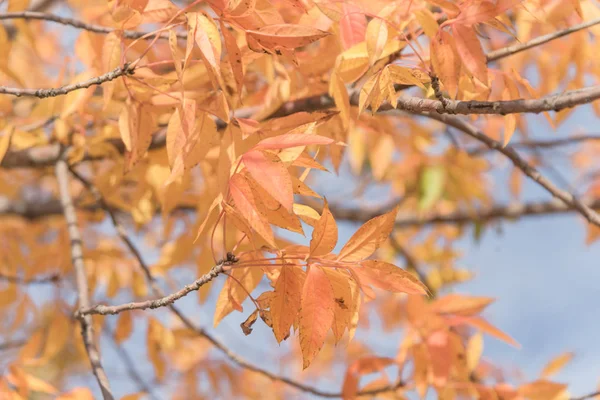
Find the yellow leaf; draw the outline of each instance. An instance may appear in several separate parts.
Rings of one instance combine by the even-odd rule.
[[[434,15],[428,9],[424,8],[416,11],[414,13],[425,34],[431,39],[433,39],[437,33],[439,29],[439,25]]]
[[[388,30],[386,22],[381,18],[374,18],[368,23],[366,31],[366,42],[370,65],[372,65],[380,58],[388,38]]]
[[[114,337],[115,343],[120,344],[124,341],[129,338],[133,330],[132,317],[132,312],[123,312],[119,314],[114,333]]]
[[[15,129],[14,125],[9,125],[9,126],[5,128],[3,134],[0,138],[0,165],[10,146],[11,141],[13,133],[14,133]]]
[[[102,50],[102,59],[104,72],[108,72],[115,69],[120,65],[122,52],[121,45],[121,31],[113,31],[108,34],[105,39]],[[103,93],[104,109],[107,109],[109,103],[112,98],[116,82],[115,80],[103,83]]]
[[[324,345],[327,334],[334,320],[334,313],[335,301],[332,287],[326,275],[320,267],[316,266],[310,266],[307,275],[302,292],[299,330],[300,342],[303,358],[303,370],[308,367]]]
[[[315,210],[309,206],[296,203],[293,203],[293,209],[294,213],[299,216],[301,220],[311,226],[315,226],[320,217],[319,213]]]
[[[541,378],[548,378],[557,373],[561,369],[569,362],[573,359],[574,353],[570,352],[566,352],[552,359],[543,369],[540,375]]]
[[[466,349],[467,367],[469,372],[473,372],[479,363],[483,350],[483,336],[478,332],[469,338]]]
[[[337,108],[339,109],[341,118],[345,129],[347,129],[349,125],[350,113],[350,105],[348,93],[344,83],[338,73],[335,70],[331,75],[330,80],[329,93],[334,99]]]

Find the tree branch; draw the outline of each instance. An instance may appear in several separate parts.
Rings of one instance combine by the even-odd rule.
[[[76,276],[76,282],[79,306],[83,308],[89,307],[89,291],[83,256],[83,252],[81,235],[77,224],[77,220],[75,210],[70,193],[69,180],[69,174],[67,162],[62,158],[57,161],[55,170],[59,188],[61,203],[67,225],[71,249],[71,256]],[[94,333],[91,316],[81,315],[79,318],[81,325],[83,340],[93,372],[99,384],[104,400],[114,400],[114,399],[106,373],[102,366],[100,354],[94,337]]]
[[[58,282],[60,280],[60,276],[57,274],[53,274],[46,276],[39,277],[25,278],[19,276],[7,275],[3,273],[0,273],[0,280],[16,284],[26,285],[39,284],[50,284]]]
[[[600,135],[590,134],[584,134],[580,135],[575,135],[565,138],[542,140],[533,140],[518,142],[511,142],[510,144],[512,148],[535,149],[549,149],[562,146],[573,145],[588,141],[595,141],[600,140]],[[488,152],[492,151],[488,146],[467,150],[468,154],[474,156],[478,156]]]
[[[42,20],[56,23],[95,33],[104,34],[111,33],[117,29],[88,23],[73,18],[63,17],[54,14],[34,11],[22,11],[20,12],[12,12],[0,13],[0,20],[20,19],[31,20]],[[127,30],[123,30],[123,37],[127,39],[138,39],[153,32],[143,32]],[[178,32],[176,37],[183,39],[187,38],[187,32]],[[163,39],[168,39],[169,35],[164,33],[158,36]],[[146,39],[153,39],[152,35]]]
[[[600,85],[584,88],[546,96],[536,99],[524,99],[497,101],[464,101],[447,99],[443,102],[438,100],[415,97],[401,97],[397,99],[396,109],[415,113],[435,112],[439,114],[488,115],[498,115],[532,113],[539,113],[547,111],[558,111],[584,104],[600,99]],[[391,104],[385,103],[377,111],[387,111],[395,109]],[[357,105],[359,94],[355,93],[351,102]]]
[[[231,264],[230,262],[223,260],[212,268],[209,272],[198,279],[191,284],[185,286],[176,292],[158,299],[139,302],[132,302],[114,306],[98,305],[90,307],[82,307],[75,313],[78,317],[95,314],[102,315],[114,315],[124,311],[128,311],[137,309],[141,310],[161,308],[169,305],[193,291],[197,290],[204,285],[211,281],[224,271],[224,267]]]
[[[500,219],[516,219],[530,217],[567,214],[576,211],[573,207],[566,205],[560,200],[499,205],[476,210],[458,210],[451,213],[428,214],[421,217],[410,215],[401,215],[397,218],[395,228],[403,229],[429,225],[452,224],[470,224],[480,222],[490,222]],[[10,201],[0,197],[0,216],[13,216],[33,220],[50,217],[63,213],[60,204],[55,198],[44,202],[31,203],[23,201]],[[342,208],[330,205],[331,210],[336,219],[363,222],[380,215],[391,209],[385,206],[368,209]],[[587,206],[595,210],[600,210],[600,197],[584,201]],[[77,209],[81,212],[96,212],[102,208],[92,205]],[[181,206],[175,208],[175,211],[184,212],[194,212],[196,207]],[[110,208],[113,213],[118,214],[124,212],[114,208]]]
[[[571,397],[570,400],[586,400],[591,399],[596,397],[600,397],[600,391],[596,391],[579,397]]]
[[[525,43],[519,43],[493,51],[487,54],[487,62],[489,63],[532,48],[565,36],[588,28],[600,24],[600,18],[591,20],[565,29],[535,38]]]
[[[4,94],[13,95],[19,97],[24,96],[42,98],[54,97],[66,94],[73,91],[88,88],[94,85],[100,85],[106,82],[111,81],[121,76],[130,75],[134,73],[134,68],[132,68],[127,64],[122,67],[118,67],[111,71],[99,76],[80,82],[63,86],[58,88],[38,89],[13,88],[0,86],[0,94]]]

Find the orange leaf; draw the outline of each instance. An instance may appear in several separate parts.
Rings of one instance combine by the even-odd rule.
[[[434,70],[452,99],[455,98],[457,94],[461,62],[453,44],[453,39],[448,32],[441,30],[439,36],[431,39],[431,59]]]
[[[245,218],[249,225],[254,230],[272,247],[276,247],[272,230],[265,216],[258,213],[252,191],[246,179],[240,174],[234,174],[229,181],[229,185],[232,197],[235,203],[236,208],[240,211],[241,215]]]
[[[323,346],[328,332],[333,322],[335,301],[332,287],[326,275],[320,267],[314,266],[310,266],[308,272],[303,288],[302,294],[299,329],[300,341],[303,358],[303,369],[307,368]]]
[[[106,37],[103,45],[102,54],[103,69],[106,72],[113,70],[119,66],[121,61],[121,55],[122,51],[121,46],[121,37],[120,35],[121,31],[114,31],[109,33]],[[116,81],[110,81],[103,84],[103,93],[104,107],[105,109],[112,98]]]
[[[270,308],[273,325],[273,331],[276,339],[279,343],[289,335],[290,328],[294,322],[300,309],[301,301],[302,284],[299,274],[297,274],[294,266],[283,266],[279,276],[275,285],[275,290],[270,303]]]
[[[396,206],[393,210],[383,215],[374,218],[368,221],[360,227],[341,250],[337,259],[341,261],[358,261],[363,260],[370,256],[389,236],[394,226],[396,215],[400,207]]]
[[[332,251],[337,243],[338,237],[338,230],[336,222],[328,207],[327,201],[325,199],[325,204],[321,216],[315,226],[310,243],[310,252],[309,256],[319,256],[327,254]]]
[[[257,30],[246,30],[247,34],[258,42],[258,43],[266,48],[274,48],[279,46],[289,48],[296,48],[305,46],[331,34],[308,26],[288,24],[277,24],[263,27]]]
[[[481,317],[468,317],[466,320],[467,323],[472,326],[479,329],[484,332],[518,348],[521,346],[515,340],[505,333],[491,324]]]
[[[487,60],[480,43],[473,29],[460,25],[453,25],[452,27],[457,51],[460,56],[462,61],[467,69],[479,80],[486,86],[488,85]]]
[[[367,25],[366,17],[359,7],[351,3],[344,2],[342,8],[344,14],[340,22],[340,36],[343,48],[346,50],[359,43],[365,40]]]
[[[385,357],[367,356],[353,362],[348,368],[344,380],[342,392],[342,396],[344,400],[349,399],[355,399],[358,388],[359,379],[360,375],[368,374],[378,372],[382,370],[389,365],[394,363],[393,359]]]
[[[353,268],[353,271],[360,275],[363,281],[388,291],[412,294],[427,294],[427,290],[426,286],[410,273],[401,268],[387,262],[378,260],[367,260],[361,262],[362,268]]]
[[[269,159],[263,151],[252,150],[244,154],[242,158],[245,166],[256,181],[288,211],[292,213],[293,199],[293,191],[292,182],[288,171],[284,164],[276,157],[272,157],[275,161]]]
[[[228,58],[232,69],[237,88],[238,94],[240,96],[243,88],[244,80],[244,75],[242,59],[242,55],[235,38],[231,32],[224,25],[222,20],[220,20],[220,25],[223,36],[228,54]]]

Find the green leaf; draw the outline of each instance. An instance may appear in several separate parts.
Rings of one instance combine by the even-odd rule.
[[[427,166],[423,172],[419,184],[419,209],[424,210],[428,209],[435,204],[435,203],[442,196],[445,183],[446,174],[444,168],[440,166]]]

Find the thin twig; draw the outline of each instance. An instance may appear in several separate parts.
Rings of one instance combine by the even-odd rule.
[[[19,348],[25,345],[28,341],[28,339],[18,339],[16,340],[11,340],[4,342],[0,343],[0,351],[12,350],[13,349]]]
[[[62,158],[56,164],[55,171],[59,189],[61,202],[69,234],[72,261],[75,271],[79,306],[85,308],[89,307],[89,291],[83,255],[83,249],[81,235],[78,227],[76,214],[70,192],[69,178],[69,174],[67,161]],[[81,325],[83,340],[93,372],[99,384],[104,400],[112,400],[114,399],[107,376],[103,367],[102,367],[100,354],[95,339],[91,316],[87,315],[80,315],[79,318]]]
[[[111,71],[99,76],[80,82],[63,86],[58,88],[36,89],[16,88],[4,87],[0,86],[0,94],[4,94],[13,95],[19,97],[24,96],[42,98],[54,97],[67,94],[73,91],[88,88],[94,85],[100,85],[106,82],[111,81],[121,76],[129,75],[134,73],[134,68],[130,67],[128,63],[124,66],[118,67]]]
[[[20,276],[8,275],[0,272],[0,280],[16,284],[26,285],[45,284],[52,284],[58,282],[60,279],[60,275],[56,274],[52,274],[47,276],[38,277],[26,278]]]
[[[600,396],[600,391],[596,391],[579,397],[571,397],[570,400],[585,400],[594,398]]]
[[[50,13],[30,11],[23,11],[21,12],[12,12],[0,13],[0,20],[20,19],[31,20],[42,20],[56,23],[95,33],[104,34],[109,34],[117,29],[84,22],[73,18],[63,17]],[[139,39],[152,32],[144,32],[125,30],[123,33],[123,37],[127,39]],[[187,32],[178,32],[176,37],[183,39],[187,38]],[[159,38],[168,39],[169,35],[167,34],[161,34]],[[154,37],[148,37],[148,39],[152,39]]]
[[[197,290],[204,285],[210,282],[224,271],[224,267],[228,265],[225,260],[216,265],[207,273],[192,283],[185,286],[176,292],[158,299],[150,300],[139,302],[132,302],[114,306],[98,305],[90,307],[81,307],[75,315],[80,316],[96,314],[101,315],[114,315],[124,311],[154,309],[164,307],[171,304],[185,296],[191,292]]]
[[[588,141],[596,141],[600,140],[600,135],[594,134],[582,134],[563,138],[543,140],[533,140],[518,142],[511,142],[511,147],[515,148],[532,149],[549,149],[562,146],[573,145]],[[467,150],[469,155],[476,156],[492,151],[488,146]]]
[[[560,31],[555,32],[535,38],[525,43],[519,43],[493,51],[487,54],[487,61],[490,62],[498,60],[518,53],[549,42],[556,39],[560,38],[575,32],[583,30],[596,25],[600,23],[600,18],[591,20],[568,28]]]

